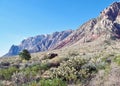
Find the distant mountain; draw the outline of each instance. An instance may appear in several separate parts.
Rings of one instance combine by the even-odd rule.
[[[51,49],[56,45],[58,45],[56,44],[63,40],[70,35],[73,31],[71,30],[65,30],[67,31],[57,32],[52,33],[54,34],[40,35],[33,37],[28,38],[23,40],[20,45],[12,45],[8,53],[5,55],[3,56],[9,56],[18,55],[20,51],[21,52],[24,48],[25,49],[29,50],[30,53],[33,53],[42,51],[46,51]]]
[[[120,2],[116,2],[114,3],[103,10],[97,18],[92,19],[85,23],[76,30],[75,31],[69,30],[68,31],[56,32],[50,35],[41,35],[33,37],[31,37],[27,39],[23,40],[21,44],[17,46],[13,45],[10,49],[8,53],[5,56],[17,55],[20,51],[24,49],[28,49],[31,53],[36,52],[45,51],[54,49],[58,49],[67,46],[72,45],[78,43],[87,43],[95,41],[98,42],[108,40],[113,40],[120,39]]]
[[[103,40],[105,41],[106,40],[111,40],[120,39],[120,2],[116,2],[114,3],[108,7],[103,10],[97,18],[92,19],[85,23],[79,28],[71,34],[64,40],[59,43],[55,48],[56,49],[60,48],[67,45],[71,45],[77,42],[82,43],[90,42],[98,40],[96,41],[99,42]]]

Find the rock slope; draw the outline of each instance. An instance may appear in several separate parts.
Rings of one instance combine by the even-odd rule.
[[[64,40],[59,43],[55,48],[56,49],[60,48],[67,45],[71,45],[79,41],[79,43],[85,43],[95,41],[96,39],[99,40],[99,39],[102,40],[100,39],[105,40],[111,40],[111,39],[113,40],[120,39],[120,2],[116,2],[114,3],[102,11],[98,17],[90,20],[82,25],[83,26],[79,26],[81,27],[79,28],[71,34]]]
[[[59,42],[63,40],[73,32],[72,30],[65,30],[67,31],[57,32],[52,33],[54,34],[40,35],[33,37],[28,38],[23,40],[20,45],[16,46],[18,45],[12,45],[9,51],[5,56],[9,56],[18,55],[20,51],[21,52],[24,48],[25,49],[29,50],[30,53],[40,52],[41,51],[45,51],[51,49],[53,47]]]

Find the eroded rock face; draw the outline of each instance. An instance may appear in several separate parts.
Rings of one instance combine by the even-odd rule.
[[[114,3],[102,11],[100,15],[102,18],[107,18],[113,21],[117,18],[118,15],[119,17],[120,9],[120,3],[118,2],[116,2]]]
[[[102,40],[101,39],[105,40],[112,39],[120,39],[120,2],[116,2],[114,3],[102,11],[98,17],[90,20],[82,25],[82,26],[75,31],[69,36],[64,40],[58,44],[55,48],[55,49],[60,48],[64,46],[71,45],[79,41],[81,43],[91,42],[97,39],[98,39]]]
[[[63,40],[73,32],[72,30],[65,30],[67,31],[57,32],[52,33],[54,34],[40,35],[33,37],[28,38],[23,40],[20,45],[17,46],[13,45],[12,46],[9,51],[5,56],[9,56],[18,55],[19,53],[20,52],[24,49],[26,49],[31,53],[43,51],[46,51],[52,48],[59,42]]]

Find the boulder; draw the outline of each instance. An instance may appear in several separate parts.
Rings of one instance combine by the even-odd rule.
[[[56,53],[48,53],[48,59],[51,59],[59,55]]]

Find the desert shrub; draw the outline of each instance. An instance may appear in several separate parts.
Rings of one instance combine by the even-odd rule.
[[[48,68],[49,67],[45,64],[36,64],[31,66],[30,66],[23,69],[18,72],[14,73],[12,77],[12,81],[14,81],[14,83],[18,85],[19,83],[20,85],[26,83],[33,81],[36,81],[37,80],[37,76],[36,78],[37,74],[39,74],[39,76],[43,74]]]
[[[3,80],[10,80],[14,72],[18,71],[19,70],[15,67],[10,67],[7,69],[1,69],[0,72],[0,79]]]
[[[29,52],[27,51],[29,50],[24,49],[23,51],[19,53],[19,55],[22,59],[26,60],[30,60],[31,58],[31,56]]]
[[[114,62],[116,62],[119,66],[120,64],[120,55],[119,55],[114,58]]]
[[[13,80],[14,85],[21,85],[25,83],[30,82],[34,80],[34,74],[31,72],[27,73],[29,72],[21,72],[17,73],[14,73],[12,77],[12,82]]]
[[[96,64],[98,70],[105,70],[107,64],[104,62],[100,62]]]
[[[112,44],[111,43],[110,40],[105,40],[104,42],[108,45]]]
[[[67,86],[66,81],[65,83],[62,79],[56,78],[52,79],[42,79],[38,82],[34,81],[26,84],[21,85],[23,86]]]
[[[34,81],[31,82],[22,84],[21,86],[41,86],[37,84],[39,83],[35,81]]]
[[[36,71],[37,72],[41,70],[45,70],[49,69],[49,67],[47,63],[39,63],[41,64],[36,64],[28,67],[23,70],[25,71],[27,70],[32,71]]]
[[[106,70],[106,68],[110,65],[111,61],[110,57],[109,59],[110,55],[105,56],[101,55],[102,56],[93,57],[92,59],[92,63],[94,63],[98,71],[99,70]],[[109,61],[110,59],[110,63]]]
[[[46,54],[44,54],[42,58],[42,60],[48,59],[48,55]]]
[[[61,78],[69,83],[76,83],[78,79],[79,80],[82,82],[86,81],[90,76],[92,76],[93,73],[97,71],[96,67],[94,63],[92,64],[90,64],[90,61],[86,59],[81,58],[78,56],[76,57],[70,58],[69,60],[62,63],[60,65],[58,68],[51,69],[51,71],[53,74],[52,78],[53,77],[56,77]]]
[[[112,40],[116,40],[118,38],[115,36],[110,36],[111,41]]]
[[[69,51],[68,54],[69,57],[78,56],[80,54],[76,51]]]
[[[102,70],[106,71],[105,72],[105,74],[109,74],[110,70],[110,65],[112,62],[112,60],[114,56],[113,54],[108,54],[104,56],[103,55],[96,57],[98,58],[92,58],[95,59],[94,63],[95,63],[97,70],[97,71]]]
[[[41,61],[38,61],[27,64],[27,67],[22,70],[28,69],[36,71],[43,70],[47,70],[49,68],[47,63],[49,62],[45,60]]]
[[[28,86],[38,86],[38,83],[35,81],[30,83],[29,82]],[[25,84],[25,86],[26,86],[26,85]]]
[[[49,69],[49,66],[46,64],[48,63],[44,64],[41,64],[40,66],[40,70],[45,70]]]
[[[39,84],[41,85],[39,86],[67,86],[67,85],[62,79],[54,78],[55,79],[50,80],[52,79],[48,79],[46,80],[44,79],[40,80]]]

